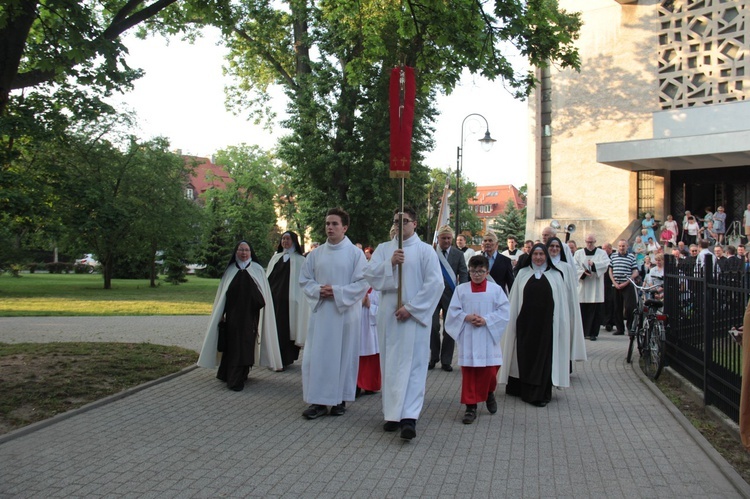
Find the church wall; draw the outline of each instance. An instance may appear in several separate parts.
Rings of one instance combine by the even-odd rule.
[[[578,44],[582,63],[580,72],[551,68],[552,145],[551,149],[552,195],[552,217],[562,224],[573,223],[577,224],[579,240],[587,230],[597,232],[599,242],[614,241],[637,216],[637,174],[596,163],[596,143],[652,138],[652,113],[659,110],[657,96],[656,56],[658,21],[655,0],[646,0],[633,4],[622,5],[614,0],[560,0],[560,7],[569,11],[581,11],[584,24]],[[537,240],[543,227],[549,225],[550,219],[538,219],[541,209],[539,202],[540,177],[539,133],[538,124],[541,95],[537,91],[530,102],[534,154],[530,155],[529,200],[526,237]],[[662,190],[657,196],[657,218],[664,217],[664,198]],[[662,189],[665,183],[662,178],[656,184]]]

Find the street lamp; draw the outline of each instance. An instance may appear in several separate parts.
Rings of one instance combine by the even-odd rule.
[[[482,118],[484,120],[486,127],[486,131],[483,138],[479,140],[485,152],[489,152],[496,140],[491,137],[488,123],[485,117],[477,113],[471,113],[464,118],[461,127],[461,139],[460,144],[457,148],[456,184],[456,214],[455,218],[456,228],[456,236],[461,235],[460,224],[460,179],[462,168],[463,158],[462,149],[464,141],[464,126],[468,118],[474,116]]]

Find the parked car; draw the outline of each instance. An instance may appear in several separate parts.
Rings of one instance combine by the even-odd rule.
[[[75,266],[82,266],[86,268],[86,273],[92,273],[100,266],[100,262],[95,259],[92,254],[88,253],[90,254],[85,254],[83,258],[75,260]]]

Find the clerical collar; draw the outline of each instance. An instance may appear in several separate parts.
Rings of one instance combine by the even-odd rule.
[[[471,282],[471,289],[473,293],[484,292],[486,292],[487,284],[487,279],[484,279],[481,283],[477,284],[476,285],[473,281],[469,281]]]
[[[593,250],[589,250],[589,249],[584,247],[585,255],[590,256],[595,254],[597,249],[596,246]]]

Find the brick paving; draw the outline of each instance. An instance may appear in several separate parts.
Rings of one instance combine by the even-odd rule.
[[[623,362],[628,339],[603,332],[598,342],[587,342],[589,362],[576,364],[571,389],[553,391],[553,401],[545,408],[532,407],[514,398],[498,395],[499,412],[491,416],[481,404],[478,419],[473,425],[461,424],[460,369],[448,374],[439,369],[429,371],[425,406],[414,441],[402,441],[397,434],[383,432],[379,395],[367,395],[350,404],[344,416],[304,420],[299,362],[281,374],[253,368],[244,392],[232,392],[216,379],[214,370],[196,369],[119,398],[65,415],[26,430],[0,437],[0,497],[329,497],[335,495],[355,497],[624,497],[750,497],[750,486],[694,431],[687,430],[669,402],[650,388],[638,369]],[[202,317],[99,318],[0,318],[0,341],[149,341],[199,349],[208,318]]]

